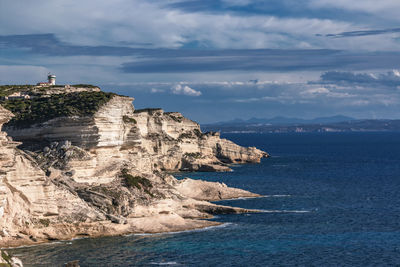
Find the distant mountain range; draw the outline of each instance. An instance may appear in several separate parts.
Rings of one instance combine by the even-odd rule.
[[[391,120],[381,119],[377,120],[369,119],[357,119],[341,115],[335,115],[337,116],[325,117],[321,117],[313,119],[305,119],[282,117],[276,117],[268,119],[262,118],[252,118],[248,120],[235,119],[230,121],[202,125],[202,131],[220,131],[224,133],[266,133],[289,132],[356,132],[367,131],[400,131],[400,120]]]
[[[328,123],[340,122],[347,121],[351,121],[356,119],[349,117],[341,115],[335,115],[337,116],[326,117],[322,117],[311,119],[304,119],[287,117],[279,116],[268,119],[264,118],[251,118],[247,120],[236,119],[229,121],[213,123],[207,125],[218,125],[243,124],[264,124],[279,125],[302,124]]]

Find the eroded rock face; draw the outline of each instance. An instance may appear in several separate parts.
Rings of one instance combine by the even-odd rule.
[[[156,171],[230,171],[229,164],[259,162],[262,157],[267,157],[266,153],[255,148],[249,148],[241,147],[226,139],[221,139],[218,133],[202,133],[199,124],[188,119],[176,112],[167,113],[160,109],[150,109],[135,111],[132,102],[133,98],[114,96],[110,101],[99,109],[93,117],[71,118],[59,118],[24,129],[4,128],[15,140],[36,144],[42,149],[54,142],[62,142],[69,141],[72,145],[85,150],[85,155],[70,157],[62,164],[64,173],[74,173],[73,177],[77,182],[100,183],[110,183],[122,168],[134,166],[135,169],[141,172],[152,173]],[[74,151],[68,152],[74,154]]]
[[[85,221],[88,219],[96,219],[100,214],[90,208],[86,203],[69,191],[54,185],[31,157],[15,147],[19,144],[12,141],[4,132],[0,132],[0,229],[0,244],[6,244],[17,237],[22,238],[29,238],[30,228],[34,225],[39,223],[46,224],[51,221]],[[11,118],[11,113],[0,106],[0,126]]]
[[[29,148],[37,149],[56,141],[57,142],[65,140],[69,140],[75,145],[87,149],[120,145],[125,141],[124,138],[127,135],[124,120],[124,116],[128,116],[133,113],[133,108],[132,104],[133,98],[128,97],[114,96],[108,103],[98,110],[94,116],[80,117],[75,116],[71,117],[61,117],[49,120],[43,123],[39,123],[26,128],[16,128],[12,126],[5,125],[3,128],[14,140],[22,142]]]
[[[145,111],[139,112],[136,111],[133,118],[138,122],[135,131],[139,133],[138,138],[139,147],[149,155],[158,159],[158,165],[152,167],[161,170],[176,171],[180,170],[185,171],[229,171],[228,163],[242,163],[259,162],[261,158],[269,156],[266,153],[255,148],[247,148],[241,147],[226,139],[221,139],[218,133],[202,133],[199,124],[184,117],[179,113],[166,113],[161,110]]]
[[[9,246],[82,236],[112,235],[135,232],[152,232],[175,231],[215,225],[219,223],[198,219],[211,218],[210,214],[250,212],[244,209],[221,206],[205,202],[240,197],[257,197],[258,195],[240,189],[230,188],[223,184],[186,179],[179,181],[164,171],[228,171],[230,163],[259,162],[262,157],[267,157],[266,153],[255,148],[244,148],[224,139],[215,133],[202,133],[198,124],[184,117],[179,113],[166,113],[159,109],[135,111],[132,102],[133,98],[115,96],[90,117],[57,118],[25,129],[3,128],[13,137],[20,141],[37,144],[34,151],[24,151],[17,148],[18,143],[11,140],[4,131],[0,133],[0,246]],[[12,114],[0,106],[0,127],[11,118]]]

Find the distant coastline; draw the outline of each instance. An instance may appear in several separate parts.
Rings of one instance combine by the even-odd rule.
[[[203,124],[201,127],[203,131],[212,131],[224,133],[295,133],[318,132],[322,133],[327,132],[395,132],[400,131],[400,120],[378,119],[371,119],[359,120],[354,119],[335,122],[310,122],[306,123],[298,122],[287,122],[277,123],[261,122],[241,121],[224,122],[212,124]]]

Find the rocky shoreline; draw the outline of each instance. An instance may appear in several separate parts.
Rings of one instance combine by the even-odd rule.
[[[0,105],[0,193],[0,247],[12,247],[37,244],[57,240],[66,240],[78,237],[93,237],[119,235],[134,233],[153,233],[189,230],[217,225],[220,223],[207,220],[215,214],[252,212],[256,211],[218,205],[208,202],[243,197],[258,197],[259,195],[219,183],[195,180],[188,178],[177,180],[168,172],[185,171],[230,171],[229,164],[255,163],[268,154],[253,147],[247,148],[241,147],[226,139],[221,139],[218,133],[202,133],[198,124],[184,117],[179,113],[168,113],[158,109],[135,110],[132,104],[133,98],[114,95],[92,112],[80,112],[81,116],[61,116],[25,125],[13,119],[14,114]],[[27,110],[33,110],[34,100],[18,104],[28,106]],[[71,92],[65,96],[79,101],[80,92],[70,97]],[[93,95],[101,92],[89,92],[84,95],[85,101]],[[16,118],[24,118],[24,114],[18,113]],[[48,99],[37,99],[41,104]],[[20,107],[13,102],[14,107]]]

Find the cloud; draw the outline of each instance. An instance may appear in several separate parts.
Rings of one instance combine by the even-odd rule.
[[[391,28],[393,29],[374,30],[365,30],[355,31],[343,32],[335,34],[326,34],[323,36],[328,37],[340,38],[345,37],[355,37],[366,36],[377,35],[393,33],[400,33],[400,28]],[[319,33],[317,36],[321,36]]]
[[[149,49],[132,48],[124,46],[97,46],[75,45],[60,41],[53,33],[49,33],[47,34],[38,34],[16,35],[6,35],[0,36],[0,45],[4,48],[17,48],[30,49],[27,51],[33,54],[37,54],[53,56],[75,56],[84,55],[107,56],[115,56],[140,55]]]
[[[116,2],[87,0],[77,4],[72,4],[66,0],[60,0],[53,2],[40,0],[33,2],[25,1],[23,5],[17,1],[7,1],[3,3],[0,12],[0,24],[4,26],[0,30],[0,34],[7,35],[28,33],[32,34],[55,33],[63,40],[83,45],[98,46],[113,46],[117,44],[132,44],[137,47],[148,47],[148,43],[156,47],[179,48],[186,44],[195,42],[208,45],[212,48],[257,48],[302,47],[306,45],[313,46],[306,40],[305,36],[312,37],[322,29],[332,32],[349,30],[350,24],[345,22],[314,18],[304,16],[296,18],[273,15],[259,14],[252,16],[236,13],[223,13],[215,12],[215,5],[208,1],[211,6],[210,13],[198,12],[194,13],[172,5],[166,5],[164,1],[119,0]],[[187,1],[179,4],[202,5],[199,1]],[[68,22],[59,19],[68,16]],[[216,5],[227,6],[226,3],[221,2]],[[299,42],[301,35],[303,40]]]
[[[194,89],[186,85],[177,84],[171,88],[172,93],[175,94],[180,95],[195,96],[199,96],[203,94],[201,92]]]
[[[372,20],[376,17],[381,18],[387,21],[388,20],[399,21],[398,11],[400,7],[400,2],[396,0],[380,0],[378,5],[376,0],[351,1],[346,0],[310,0],[306,1],[308,6],[315,9],[326,8],[332,9],[333,8],[340,10],[351,11],[356,12],[360,12],[368,14]]]
[[[333,50],[307,50],[260,49],[256,50],[207,50],[183,52],[174,51],[175,57],[166,58],[161,57],[149,57],[144,59],[140,59],[122,64],[121,70],[126,73],[177,73],[200,72],[231,71],[300,71],[305,70],[309,71],[341,69],[350,70],[382,69],[393,68],[397,67],[400,60],[400,53],[393,52],[389,53],[360,52],[356,53]]]
[[[150,91],[152,93],[161,93],[165,92],[165,90],[157,88],[151,88]]]
[[[327,88],[321,87],[317,87],[319,88],[311,88],[305,91],[301,92],[301,94],[312,94],[310,95],[317,94],[326,94],[330,92]]]
[[[108,58],[108,61],[120,64],[119,70],[125,73],[178,73],[201,72],[230,71],[297,71],[301,70],[314,71],[329,70],[341,68],[347,70],[384,69],[397,67],[400,60],[400,53],[392,52],[348,52],[330,49],[181,49],[159,48],[133,48],[125,46],[101,46],[75,45],[61,41],[53,34],[31,34],[29,35],[16,35],[0,36],[0,45],[4,47],[4,51],[16,51],[12,49],[21,49],[20,62],[24,60],[31,65],[32,61],[25,55],[45,55],[49,57],[64,57],[64,58],[81,56],[108,57],[119,57],[119,60]],[[55,62],[55,58],[47,58],[47,62]],[[74,62],[74,66],[79,66],[79,62]],[[42,59],[40,64],[47,64]],[[81,64],[89,64],[86,60]]]
[[[378,85],[381,86],[393,88],[397,88],[397,86],[400,86],[400,72],[397,70],[393,70],[388,72],[379,74],[369,73],[364,73],[344,72],[334,71],[326,72],[321,75],[321,81],[319,82],[326,83],[332,83],[344,85],[353,85],[374,86]]]

